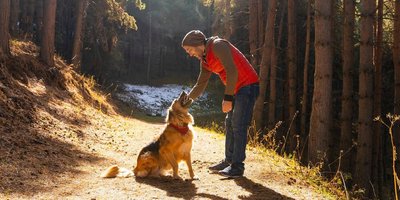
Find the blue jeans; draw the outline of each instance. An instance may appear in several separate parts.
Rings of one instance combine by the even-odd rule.
[[[254,104],[259,92],[259,88],[258,84],[250,84],[252,85],[245,86],[239,89],[235,96],[233,108],[230,112],[227,113],[225,120],[226,137],[225,144],[225,159],[230,163],[232,168],[235,168],[239,170],[244,171],[244,161],[246,157],[245,153],[247,142],[247,131],[249,126],[251,122]]]

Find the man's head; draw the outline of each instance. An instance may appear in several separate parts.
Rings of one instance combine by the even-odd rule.
[[[201,59],[205,48],[205,44],[206,38],[205,36],[201,31],[197,30],[192,30],[185,35],[182,41],[182,46],[189,55],[192,56],[197,57],[200,61]]]
[[[205,35],[199,30],[193,30],[189,32],[184,36],[184,37],[182,41],[182,46],[199,46],[204,45],[204,43],[206,39]]]

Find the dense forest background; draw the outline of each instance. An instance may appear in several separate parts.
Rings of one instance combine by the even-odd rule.
[[[54,52],[74,66],[77,71],[94,78],[100,84],[105,86],[115,82],[153,84],[170,76],[181,84],[188,80],[195,80],[199,69],[197,61],[187,56],[180,45],[182,37],[192,29],[200,29],[208,36],[217,35],[227,39],[241,50],[260,74],[260,95],[255,106],[254,115],[255,124],[249,136],[268,144],[283,154],[292,156],[305,165],[321,168],[321,173],[331,178],[341,175],[341,181],[355,192],[362,187],[365,195],[373,198],[390,199],[397,195],[398,156],[394,147],[400,145],[400,130],[395,122],[399,117],[387,113],[398,114],[400,109],[400,0],[394,0],[248,0],[165,0],[161,1],[147,0],[76,0],[72,1],[40,0],[2,0],[0,6],[0,58],[10,56],[9,43],[16,39],[32,40],[41,48],[39,57],[50,67],[54,64]]]

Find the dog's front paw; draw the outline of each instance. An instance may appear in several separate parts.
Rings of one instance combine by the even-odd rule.
[[[185,179],[185,181],[188,181],[199,180],[199,177],[198,176],[194,176],[189,179]]]

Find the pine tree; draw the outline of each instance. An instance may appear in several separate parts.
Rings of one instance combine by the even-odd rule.
[[[10,40],[9,31],[9,27],[10,7],[10,0],[1,0],[0,3],[0,58],[5,57],[3,56],[8,56],[10,53],[9,38]]]
[[[56,10],[57,0],[44,0],[44,14],[43,33],[41,41],[40,56],[41,60],[50,66],[53,66],[54,64],[55,42],[54,44],[55,38],[55,28]]]
[[[374,69],[373,60],[373,30],[375,7],[375,0],[361,0],[361,11],[360,32],[361,36],[360,41],[360,56],[359,79],[359,91],[358,132],[357,153],[354,178],[355,182],[356,183],[367,190],[367,194],[372,191],[370,183],[371,179],[372,146],[372,142],[373,102],[373,73]]]
[[[332,0],[315,0],[315,65],[314,86],[312,104],[312,108],[310,120],[310,128],[309,135],[308,154],[309,160],[314,164],[323,161],[325,165],[327,160],[331,133],[331,126],[332,118],[331,114],[332,108],[332,64],[333,60],[332,43],[332,20]]]

